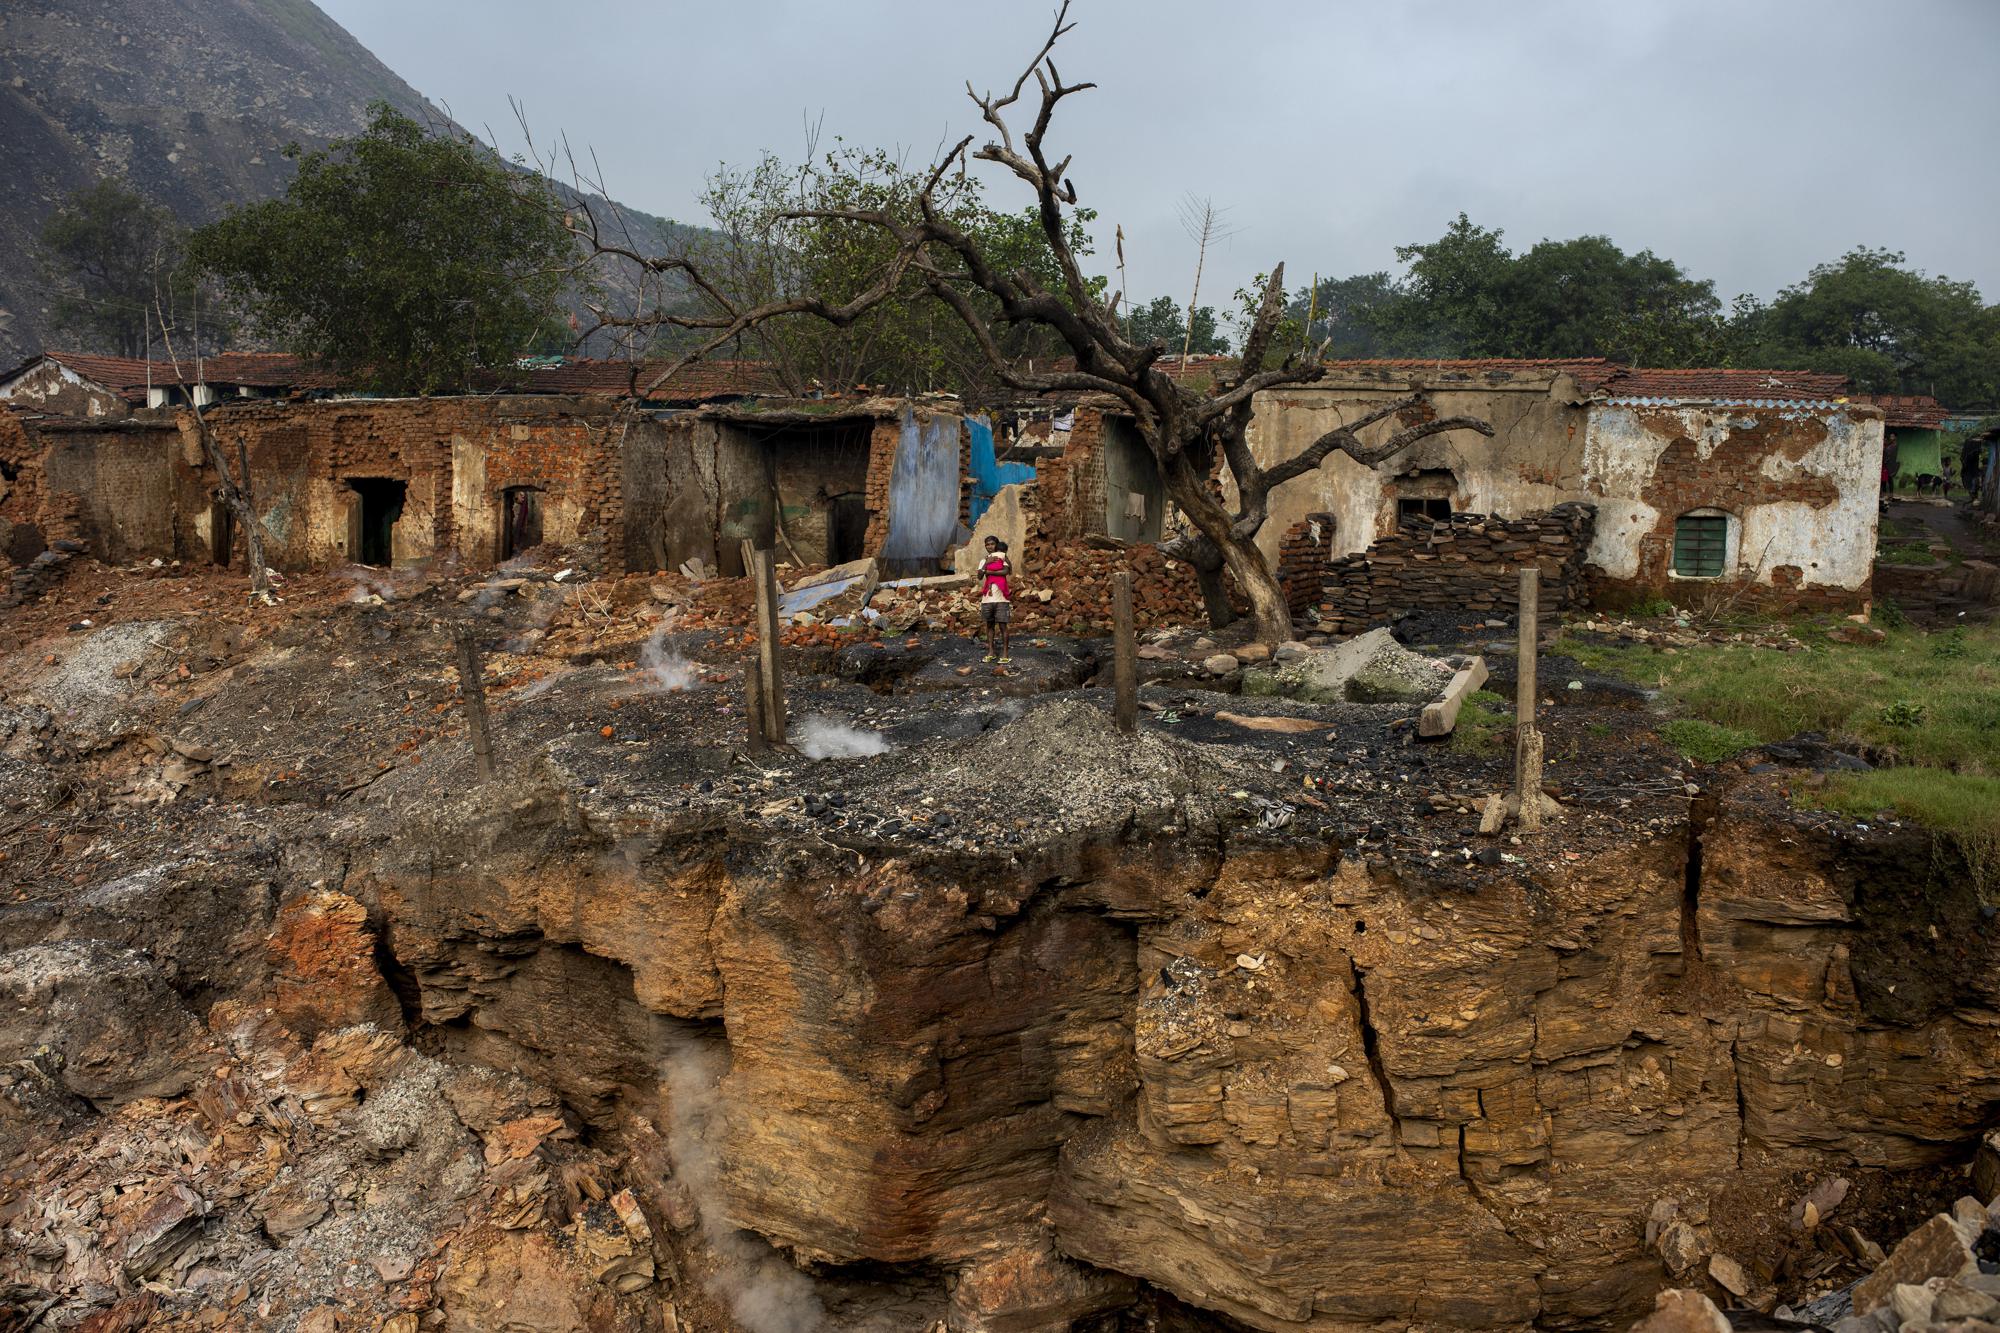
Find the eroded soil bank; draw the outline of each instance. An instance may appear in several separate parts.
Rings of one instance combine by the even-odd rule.
[[[796,658],[794,712],[821,720],[819,758],[741,753],[735,647],[713,634],[503,652],[551,622],[525,593],[483,618],[494,638],[500,780],[481,786],[455,722],[445,626],[477,606],[444,586],[384,607],[332,601],[228,642],[213,619],[168,613],[24,643],[8,664],[6,896],[0,926],[0,1301],[45,1327],[876,1330],[1624,1328],[1679,1278],[1646,1224],[1672,1210],[1702,1254],[1727,1254],[1765,1306],[1859,1274],[1799,1251],[1785,1208],[1832,1175],[1853,1181],[1840,1221],[1885,1243],[1954,1195],[2000,1094],[1993,914],[1926,835],[1794,811],[1784,791],[1802,775],[1762,763],[1699,772],[1650,741],[1643,712],[1585,701],[1555,708],[1548,727],[1562,817],[1522,840],[1477,838],[1477,801],[1505,780],[1501,755],[1408,742],[1412,707],[1241,699],[1160,683],[1136,741],[1110,728],[1086,644],[1025,645],[1020,674],[996,678],[961,646],[928,639]]]

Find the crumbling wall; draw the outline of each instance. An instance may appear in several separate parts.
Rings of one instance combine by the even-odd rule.
[[[46,542],[39,525],[42,489],[40,441],[22,416],[12,411],[0,410],[0,554],[15,563],[24,563],[44,549]]]
[[[1610,403],[1592,406],[1586,434],[1582,479],[1601,510],[1589,558],[1608,597],[1661,595],[1684,601],[1751,584],[1762,598],[1840,607],[1866,601],[1875,546],[1882,436],[1881,417],[1873,409],[1823,405],[1669,407]],[[1731,568],[1721,579],[1685,580],[1671,570],[1675,520],[1695,510],[1718,510],[1730,518]]]
[[[1980,560],[1967,560],[1955,565],[1940,561],[1924,565],[1876,564],[1871,582],[1877,603],[1892,603],[1901,613],[1923,620],[1955,619],[1962,614],[1986,611],[2000,598],[2000,572],[1993,563]]]
[[[837,564],[836,554],[858,559],[866,531],[839,534],[844,508],[861,509],[865,502],[872,430],[862,423],[840,422],[821,427],[796,427],[773,434],[764,443],[777,513],[789,545],[780,545],[781,553],[795,552],[807,564]],[[848,552],[835,551],[837,540],[846,536],[856,549]]]
[[[709,416],[689,415],[666,421],[661,448],[664,482],[657,523],[668,569],[695,558],[731,577],[743,573],[739,544],[747,537],[760,547],[769,544],[773,535],[763,454],[748,433],[728,423]],[[641,465],[649,444],[632,466]]]
[[[1583,564],[1591,539],[1595,511],[1588,505],[1568,502],[1536,517],[1510,520],[1471,514],[1454,515],[1447,523],[1405,518],[1395,533],[1374,543],[1365,552],[1336,559],[1328,567],[1317,612],[1322,629],[1348,635],[1419,612],[1455,612],[1471,617],[1504,612],[1518,601],[1518,570],[1532,564],[1541,571],[1541,606],[1554,611],[1570,605],[1584,591]]]
[[[1461,430],[1425,439],[1377,467],[1367,467],[1336,451],[1316,469],[1272,491],[1269,518],[1257,539],[1274,564],[1285,533],[1312,514],[1332,513],[1337,533],[1332,556],[1354,554],[1396,530],[1399,482],[1426,474],[1420,492],[1433,493],[1440,473],[1449,475],[1452,511],[1519,517],[1544,511],[1568,500],[1594,499],[1582,482],[1585,415],[1578,386],[1568,375],[1549,368],[1438,371],[1334,367],[1323,381],[1259,394],[1247,439],[1254,456],[1266,468],[1301,453],[1327,432],[1424,388],[1429,394],[1429,411],[1440,417],[1463,415],[1487,421],[1496,431],[1492,438]],[[1414,408],[1362,430],[1359,439],[1376,445],[1429,414]]]
[[[1331,562],[1331,554],[1337,535],[1337,519],[1330,513],[1309,514],[1286,530],[1281,540],[1275,574],[1294,620],[1303,616],[1319,602]]]
[[[171,559],[175,556],[175,512],[172,459],[177,436],[171,421],[123,421],[100,423],[50,420],[40,425],[42,494],[38,522],[47,538],[77,540],[94,556],[112,564],[152,558]]]
[[[622,470],[615,460],[618,429],[613,405],[593,400],[527,397],[452,397],[226,405],[206,414],[220,445],[232,460],[239,440],[249,449],[251,492],[266,533],[267,557],[278,568],[302,568],[355,560],[361,499],[353,483],[375,479],[404,483],[403,508],[392,529],[391,560],[404,565],[448,553],[473,566],[491,565],[499,553],[502,495],[511,486],[542,490],[544,540],[571,546],[602,539],[612,568],[623,567]],[[197,475],[182,485],[188,495],[213,487],[213,477]],[[208,467],[195,440],[185,463],[199,475]],[[191,417],[182,428],[193,438]]]

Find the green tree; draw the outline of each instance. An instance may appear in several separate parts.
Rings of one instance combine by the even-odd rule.
[[[191,280],[182,263],[187,233],[168,208],[156,205],[117,180],[107,179],[69,196],[49,217],[40,231],[42,269],[58,292],[50,310],[56,330],[77,342],[79,350],[133,357],[144,357],[157,312],[168,314],[190,304]]]
[[[852,301],[876,284],[898,254],[899,242],[891,231],[840,214],[873,213],[913,226],[921,219],[926,178],[883,151],[836,143],[796,165],[769,153],[751,168],[721,168],[709,178],[702,199],[716,230],[688,256],[725,301],[752,308],[808,294],[838,305]],[[739,352],[770,362],[792,391],[876,384],[900,391],[951,389],[977,397],[999,385],[986,356],[964,321],[934,293],[915,269],[906,269],[885,296],[847,324],[800,320],[761,322],[737,339]],[[985,205],[977,178],[957,175],[934,182],[929,203],[941,218],[970,235],[1001,271],[1023,271],[1051,288],[1061,288],[1061,276],[1036,209],[1004,214]],[[1069,354],[1057,336],[1038,323],[1001,321],[991,296],[971,289],[965,296],[980,311],[997,345],[1008,358],[1043,359]],[[1073,253],[1088,256],[1090,209],[1064,219]],[[1089,290],[1101,297],[1106,280],[1094,277]],[[686,344],[686,334],[665,340],[668,345]]]
[[[1603,357],[1657,365],[1685,365],[1716,356],[1724,327],[1712,282],[1691,278],[1677,264],[1647,251],[1628,255],[1605,235],[1542,241],[1518,255],[1506,248],[1501,230],[1478,227],[1462,212],[1437,241],[1398,247],[1396,256],[1410,266],[1406,278],[1385,290],[1375,282],[1362,318],[1379,354],[1401,356],[1516,357]]]
[[[1861,390],[1872,392],[1930,393],[1951,404],[1988,404],[2000,400],[2000,311],[1984,304],[1975,285],[1908,269],[1902,252],[1861,247],[1832,263],[1815,266],[1803,282],[1784,288],[1768,307],[1749,305],[1739,311],[1735,327],[1743,358],[1776,367],[1814,369],[1849,374]]]
[[[1146,304],[1132,306],[1127,322],[1129,339],[1138,346],[1157,342],[1167,347],[1170,353],[1177,355],[1188,332],[1187,312],[1170,296],[1161,296]],[[1215,307],[1204,305],[1195,309],[1190,352],[1197,354],[1218,354],[1229,351],[1229,343],[1220,329]]]
[[[1386,271],[1320,281],[1317,290],[1303,289],[1293,298],[1286,315],[1306,329],[1306,341],[1314,347],[1326,344],[1326,355],[1335,359],[1363,359],[1397,355],[1382,331],[1388,324],[1388,308],[1403,297],[1399,286]]]
[[[558,316],[558,299],[578,257],[558,203],[543,177],[509,168],[469,135],[437,134],[379,102],[364,133],[313,152],[286,148],[299,166],[283,197],[239,209],[193,234],[190,253],[221,281],[264,335],[372,389],[415,394],[464,385],[474,367],[504,363],[535,343]]]

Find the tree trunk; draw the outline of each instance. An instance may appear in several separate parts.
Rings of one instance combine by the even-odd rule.
[[[1254,540],[1235,537],[1230,515],[1185,454],[1177,455],[1168,480],[1169,494],[1195,527],[1218,551],[1223,567],[1235,577],[1238,591],[1249,600],[1254,639],[1274,646],[1293,637],[1289,609],[1276,577]],[[1220,575],[1206,576],[1197,563],[1196,571],[1212,616],[1215,603],[1209,600],[1208,582],[1212,577],[1219,598],[1222,592]]]
[[[217,492],[231,512],[236,526],[244,535],[251,593],[256,600],[268,604],[275,600],[270,588],[260,523],[249,495],[247,449],[239,442],[238,454],[243,481],[240,485],[199,407],[191,407],[196,424],[197,433],[205,454],[218,476]]]
[[[1210,627],[1214,630],[1225,629],[1236,620],[1236,612],[1228,597],[1223,576],[1223,563],[1218,552],[1211,563],[1192,561]]]

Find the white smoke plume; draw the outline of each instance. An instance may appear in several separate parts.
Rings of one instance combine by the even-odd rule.
[[[887,753],[892,747],[880,734],[863,730],[820,716],[811,716],[802,719],[794,730],[793,742],[800,751],[812,759],[865,757]]]
[[[702,1237],[719,1263],[706,1280],[709,1289],[726,1302],[747,1333],[817,1333],[825,1327],[826,1315],[811,1279],[787,1262],[777,1250],[755,1234],[731,1227],[716,1205],[722,1194],[719,1161],[724,1128],[718,1083],[727,1062],[724,1054],[713,1045],[690,1039],[675,1046],[663,1064],[670,1099],[669,1150],[676,1174],[698,1205]]]
[[[356,603],[367,603],[372,596],[379,596],[385,601],[394,600],[395,592],[394,585],[389,579],[360,566],[346,566],[337,571],[338,575],[354,585],[349,600]]]
[[[651,636],[638,654],[638,664],[646,674],[645,683],[650,690],[664,692],[693,688],[699,681],[698,671],[683,655],[667,645],[668,626],[662,625]]]

